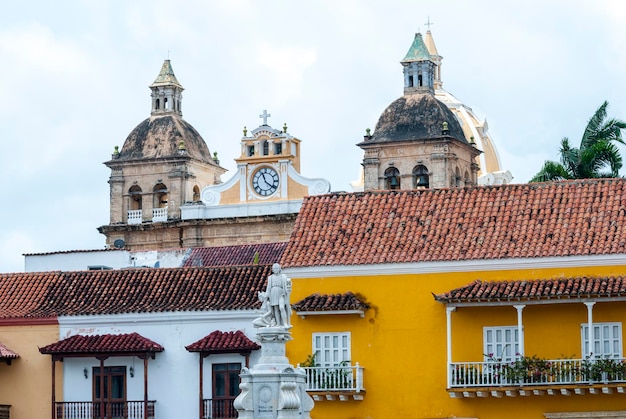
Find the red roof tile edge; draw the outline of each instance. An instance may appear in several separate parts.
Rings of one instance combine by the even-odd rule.
[[[79,354],[96,353],[143,352],[161,352],[165,349],[160,345],[136,333],[127,334],[83,335],[75,335],[43,347],[39,349],[40,353],[45,354]]]
[[[295,311],[336,311],[359,310],[366,310],[369,308],[369,304],[365,302],[364,296],[356,295],[350,291],[342,294],[323,294],[315,293],[291,305]]]
[[[622,297],[626,299],[626,278],[622,276],[595,277],[581,276],[580,277],[528,280],[496,281],[485,282],[477,280],[465,286],[440,294],[433,294],[435,300],[444,303],[490,302],[508,300],[540,300],[586,298],[599,298]]]
[[[233,352],[259,350],[261,346],[247,337],[241,330],[234,332],[215,331],[195,342],[185,347],[189,352]]]

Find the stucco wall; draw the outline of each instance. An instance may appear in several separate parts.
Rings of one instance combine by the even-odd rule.
[[[296,302],[314,293],[343,293],[349,291],[363,295],[371,305],[364,318],[354,315],[324,315],[293,318],[293,340],[287,344],[287,355],[294,363],[304,361],[312,351],[311,334],[315,332],[351,332],[351,364],[358,362],[364,369],[364,384],[366,391],[363,401],[317,401],[311,416],[315,418],[381,418],[385,417],[424,418],[472,417],[484,419],[518,418],[544,419],[543,412],[625,410],[626,400],[622,395],[546,396],[458,399],[451,399],[446,389],[446,310],[444,305],[434,300],[432,293],[438,294],[466,285],[475,280],[525,279],[585,275],[611,275],[626,272],[625,266],[551,269],[534,269],[529,266],[528,270],[463,272],[432,274],[306,278],[297,278],[297,273],[290,273],[293,280],[292,302]],[[586,307],[580,303],[568,305],[528,307],[523,311],[527,355],[537,354],[544,358],[576,356],[580,358],[580,324],[586,321]],[[452,361],[481,361],[483,354],[482,327],[486,325],[517,325],[516,311],[513,307],[491,308],[461,308],[452,314]],[[594,309],[594,321],[626,321],[626,310],[621,303],[598,303]]]

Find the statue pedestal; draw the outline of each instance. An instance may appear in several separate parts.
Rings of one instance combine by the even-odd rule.
[[[240,419],[310,419],[310,412],[315,404],[312,399],[306,392],[306,375],[302,369],[296,369],[290,364],[285,354],[285,343],[292,339],[288,328],[283,327],[263,327],[258,329],[257,336],[261,344],[261,356],[258,363],[250,369],[244,368],[240,374],[241,382],[240,387],[242,391],[235,400],[234,404]]]

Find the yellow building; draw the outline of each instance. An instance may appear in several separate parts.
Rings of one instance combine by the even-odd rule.
[[[328,195],[306,198],[281,263],[293,281],[294,339],[288,345],[289,360],[308,366],[310,391],[317,401],[311,417],[326,418],[559,418],[626,417],[622,322],[626,319],[626,287],[622,278],[626,273],[626,213],[623,201],[626,184],[624,180],[597,180],[559,183],[413,191],[394,191]]]
[[[48,417],[51,409],[50,384],[50,361],[39,354],[38,348],[58,339],[59,327],[56,316],[47,316],[37,311],[49,285],[47,278],[26,273],[0,275],[0,314],[0,418],[21,419],[29,419],[37,417]],[[59,395],[63,394],[63,381],[60,371],[56,374]],[[59,273],[51,273],[48,277],[56,277]]]

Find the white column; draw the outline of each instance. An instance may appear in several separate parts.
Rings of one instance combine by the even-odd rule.
[[[525,307],[525,305],[514,305],[514,307],[517,311],[517,324],[519,343],[519,352],[521,356],[525,356],[524,341],[524,337],[522,317],[522,312]]]
[[[446,334],[447,356],[447,364],[446,368],[447,374],[447,388],[450,388],[451,382],[450,383],[451,377],[451,371],[450,371],[452,360],[452,348],[451,325],[451,313],[457,309],[453,306],[446,306]]]
[[[586,358],[590,356],[592,352],[593,334],[593,307],[595,304],[595,302],[587,302],[583,303],[587,306],[588,315],[587,313],[588,321],[588,347],[587,354],[585,354]]]

